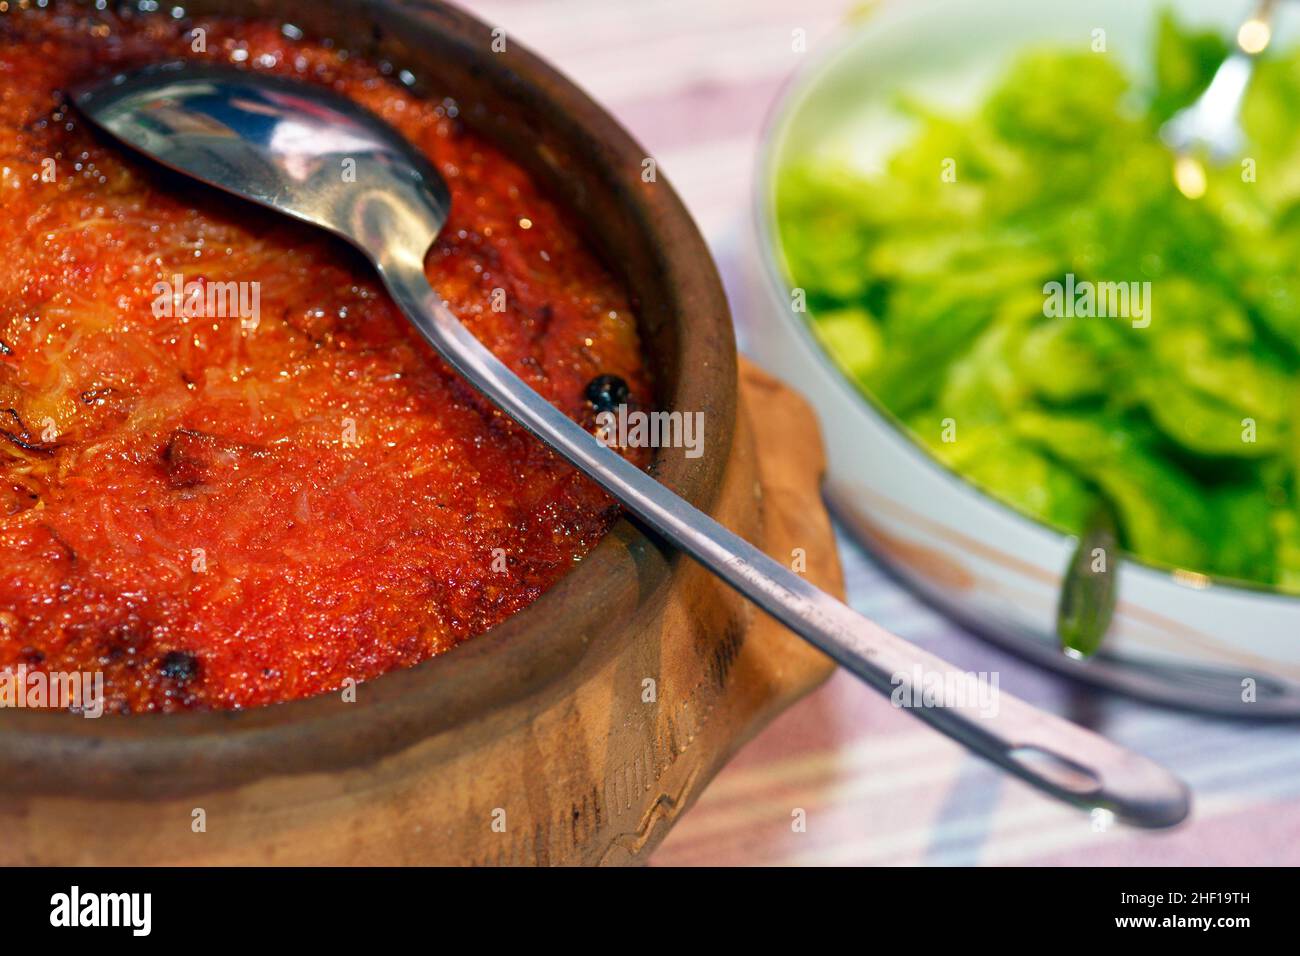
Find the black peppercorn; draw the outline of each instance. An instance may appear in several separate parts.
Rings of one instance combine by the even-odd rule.
[[[627,404],[630,392],[627,383],[620,377],[616,375],[603,374],[591,379],[585,390],[585,396],[597,413],[614,411],[618,406]]]
[[[197,676],[199,665],[198,659],[192,654],[182,651],[171,651],[164,656],[159,667],[160,673],[165,677],[184,683]]]

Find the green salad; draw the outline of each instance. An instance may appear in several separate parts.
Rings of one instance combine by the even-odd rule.
[[[1242,116],[1247,145],[1240,159],[1206,171],[1203,192],[1175,185],[1173,158],[1158,136],[1162,123],[1201,94],[1229,48],[1217,34],[1194,33],[1164,14],[1159,21],[1151,76],[1131,77],[1115,55],[1087,48],[1027,50],[972,112],[954,117],[911,100],[900,103],[915,127],[877,177],[820,158],[792,162],[779,171],[776,193],[777,228],[790,282],[818,338],[843,371],[909,428],[941,461],[1003,501],[1061,530],[1077,533],[1100,507],[1114,518],[1123,547],[1145,561],[1300,591],[1300,442],[1294,413],[1300,401],[1300,52],[1271,55],[1258,65]]]

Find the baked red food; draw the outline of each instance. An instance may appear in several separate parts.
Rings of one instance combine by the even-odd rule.
[[[525,607],[593,547],[619,513],[609,498],[494,409],[440,361],[399,316],[359,257],[320,234],[159,172],[94,135],[60,92],[72,82],[165,58],[205,58],[331,85],[392,122],[440,167],[454,194],[450,220],[425,264],[430,280],[467,325],[519,374],[573,418],[592,424],[586,385],[603,374],[622,378],[634,403],[651,401],[630,300],[560,210],[516,163],[460,123],[454,101],[424,102],[379,68],[268,22],[116,15],[79,8],[35,11],[9,8],[0,18],[0,578],[0,667],[104,673],[110,711],[250,707],[323,692],[437,655]],[[244,299],[209,296],[237,282]],[[178,296],[159,291],[183,276]]]

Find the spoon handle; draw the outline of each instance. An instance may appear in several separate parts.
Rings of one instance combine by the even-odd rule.
[[[428,283],[420,265],[397,261],[379,264],[379,272],[396,302],[433,348],[485,396],[600,485],[652,529],[877,690],[962,745],[1053,796],[1083,808],[1101,808],[1132,824],[1157,828],[1178,823],[1189,812],[1189,794],[1184,784],[1161,766],[1076,725],[1035,708],[895,636],[817,588],[695,508],[603,444],[547,401],[505,366],[462,325]]]

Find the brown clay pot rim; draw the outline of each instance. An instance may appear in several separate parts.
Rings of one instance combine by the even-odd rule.
[[[624,518],[579,565],[527,609],[446,654],[360,685],[355,704],[332,694],[242,711],[108,716],[93,720],[66,713],[0,709],[0,779],[7,794],[94,795],[109,799],[158,799],[239,786],[270,775],[328,772],[370,763],[426,738],[491,718],[515,701],[543,693],[625,625],[661,607],[679,558]],[[675,385],[657,398],[665,409],[705,410],[710,429],[709,453],[695,461],[661,455],[652,467],[657,478],[698,507],[709,509],[720,486],[734,427],[737,383],[734,338],[723,288],[706,245],[680,199],[663,178],[646,189],[637,175],[647,154],[618,123],[570,81],[510,37],[507,53],[489,53],[493,28],[439,0],[337,0],[316,10],[310,0],[200,0],[189,5],[190,12],[262,16],[293,22],[315,35],[332,36],[330,29],[311,29],[313,21],[363,17],[371,24],[371,46],[399,34],[405,42],[432,42],[441,53],[465,58],[474,81],[547,117],[570,142],[584,145],[586,160],[636,217],[657,257],[654,266],[677,327]],[[334,36],[341,45],[357,50],[356,37]],[[394,66],[422,75],[418,64],[394,61]],[[466,91],[452,90],[464,102],[475,98]]]

